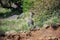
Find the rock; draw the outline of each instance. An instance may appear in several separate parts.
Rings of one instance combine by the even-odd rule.
[[[12,7],[15,8],[17,8],[17,5],[13,3],[12,2]]]
[[[23,31],[19,32],[20,37],[22,38],[26,37],[26,36],[25,32],[21,32]]]
[[[31,34],[31,30],[30,32],[26,32],[26,36],[29,36],[30,37],[32,33]]]
[[[48,40],[58,40],[58,38],[54,37],[52,37]]]
[[[12,40],[20,40],[20,36],[18,35],[14,36],[14,39]]]
[[[55,31],[56,30],[58,29],[60,24],[58,23],[52,23],[51,25],[51,29],[52,27]]]
[[[43,27],[47,29],[47,28],[51,27],[47,24],[44,24]]]
[[[8,36],[11,35],[17,35],[17,32],[13,30],[9,31],[8,31],[4,34]]]
[[[55,23],[60,27],[60,22],[59,23]]]

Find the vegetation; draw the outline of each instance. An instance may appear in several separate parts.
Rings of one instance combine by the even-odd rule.
[[[18,14],[18,18],[19,17],[21,18],[14,20],[5,20],[0,22],[1,29],[0,30],[2,29],[2,30],[6,31],[4,30],[8,31],[6,30],[24,30],[22,31],[26,30],[30,29],[29,28],[26,22],[27,19],[29,15],[29,11],[31,11],[35,14],[33,18],[34,22],[35,25],[33,26],[37,27],[37,26],[41,27],[45,24],[48,24],[55,23],[59,22],[60,18],[60,0],[22,0],[20,4],[19,2],[20,1],[14,0],[13,1],[14,4],[19,4],[20,5],[21,3],[23,10],[22,8],[23,12],[22,14],[24,14],[22,16],[20,15],[22,13],[19,12],[21,8],[19,7],[18,9],[17,7],[15,11],[14,8],[3,8],[3,6],[0,7],[0,18],[3,18],[1,17],[6,18],[7,18],[11,16],[11,15]],[[10,2],[12,2],[11,0]],[[8,2],[8,4],[9,4],[9,3]],[[18,6],[18,5],[17,5],[17,6]],[[19,14],[19,13],[20,13],[20,14]]]

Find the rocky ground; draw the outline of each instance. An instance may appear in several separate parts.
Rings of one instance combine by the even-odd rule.
[[[0,40],[60,40],[60,24],[58,25],[52,25],[45,27],[40,28],[42,29],[34,29],[29,32],[24,32],[20,31],[20,32],[13,31],[13,30],[5,33],[5,36],[0,36]]]

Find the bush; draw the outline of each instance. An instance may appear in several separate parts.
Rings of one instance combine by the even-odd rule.
[[[55,23],[59,22],[60,19],[56,17],[52,17],[52,18],[47,20],[47,21],[44,22],[44,24],[46,24],[50,25],[51,23]]]

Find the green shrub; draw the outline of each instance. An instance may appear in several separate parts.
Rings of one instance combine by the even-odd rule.
[[[22,4],[23,8],[24,13],[25,12],[32,8],[33,4],[33,2],[36,0],[23,0],[23,6]]]
[[[44,22],[44,24],[46,24],[50,25],[51,23],[55,23],[59,22],[60,19],[56,17],[52,17],[52,18],[47,20],[47,21]]]
[[[6,13],[11,12],[11,9],[8,9],[0,7],[0,13]]]

